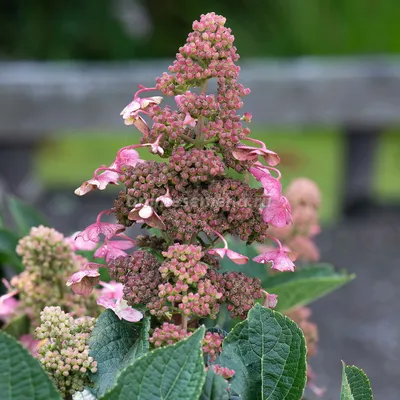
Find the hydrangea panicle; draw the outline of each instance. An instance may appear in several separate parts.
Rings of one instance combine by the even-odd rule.
[[[138,321],[145,313],[152,316],[152,334],[150,341],[154,347],[172,344],[190,335],[202,318],[216,318],[222,304],[226,304],[231,317],[244,319],[257,300],[263,300],[266,307],[275,308],[277,296],[263,291],[260,279],[250,277],[241,272],[219,272],[219,259],[225,257],[242,266],[248,262],[248,257],[229,248],[225,238],[229,235],[238,237],[249,245],[254,242],[263,243],[270,235],[275,226],[288,226],[292,220],[289,202],[282,194],[279,171],[275,167],[280,161],[278,154],[271,150],[261,141],[251,138],[247,124],[253,119],[251,114],[242,112],[243,98],[251,92],[239,82],[238,55],[231,30],[225,26],[226,18],[209,12],[193,23],[193,29],[169,69],[156,79],[155,87],[140,86],[133,99],[120,113],[125,124],[136,126],[142,134],[139,144],[132,144],[119,150],[116,159],[109,172],[116,171],[121,188],[112,209],[100,213],[96,221],[79,234],[84,240],[98,243],[100,234],[105,236],[104,244],[97,249],[95,256],[105,258],[111,277],[119,286],[115,292],[104,283],[98,304],[114,310],[118,317]],[[272,263],[272,268],[282,271],[294,271],[294,263],[278,240],[278,247],[253,259],[258,262]],[[135,223],[143,223],[145,228],[155,228],[161,231],[158,236],[137,237],[138,248],[127,253],[134,245],[126,237],[122,240],[120,233]],[[216,334],[207,334],[202,347],[212,361],[219,351],[222,338]],[[165,160],[140,161],[135,149],[145,147]],[[101,215],[111,213],[116,216],[118,224],[100,222]],[[234,371],[215,366],[216,370],[226,378],[233,377]],[[208,93],[208,82],[211,78],[217,82],[216,93]],[[254,189],[247,183],[252,174],[261,185]],[[230,178],[230,169],[244,176],[244,180]],[[160,96],[142,97],[155,90],[161,92]],[[162,95],[170,97],[172,105],[165,105]],[[215,247],[220,239],[224,247]],[[83,279],[92,278],[87,271]],[[135,311],[136,305],[143,313]]]

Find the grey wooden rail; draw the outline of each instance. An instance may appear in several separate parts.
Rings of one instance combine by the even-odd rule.
[[[346,207],[369,197],[372,162],[378,134],[388,126],[400,124],[400,58],[309,58],[290,60],[262,60],[254,59],[242,62],[241,82],[253,91],[246,100],[244,111],[252,111],[254,124],[277,126],[318,126],[325,125],[341,127],[347,141],[347,163],[344,193]],[[82,131],[96,129],[106,130],[124,127],[118,112],[130,101],[138,83],[151,87],[154,83],[154,78],[166,70],[171,60],[102,64],[18,62],[0,63],[0,173],[7,181],[16,182],[29,166],[29,152],[37,141],[46,136],[59,135],[66,130],[78,129]],[[22,166],[23,161],[18,160],[18,171],[12,165],[20,155],[27,165]]]

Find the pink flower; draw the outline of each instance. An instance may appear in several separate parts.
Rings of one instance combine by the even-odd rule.
[[[82,196],[96,189],[103,190],[110,184],[118,184],[118,180],[119,176],[118,172],[117,172],[111,168],[103,167],[99,167],[95,172],[93,178],[87,181],[83,182],[81,186],[74,191],[75,195]],[[99,171],[105,171],[99,175],[98,173]]]
[[[133,121],[133,125],[144,135],[147,136],[150,132],[150,130],[145,120],[140,116],[139,116]]]
[[[284,227],[292,222],[291,211],[290,205],[285,196],[281,196],[279,200],[272,199],[267,206],[263,209],[262,214],[263,221],[268,223],[274,226],[279,228]]]
[[[89,295],[93,290],[95,285],[99,284],[100,274],[96,268],[92,268],[92,266],[100,266],[99,264],[93,263],[86,263],[81,270],[73,274],[69,279],[66,284],[67,286],[71,286],[72,290],[77,294],[85,296]]]
[[[240,161],[250,161],[257,160],[259,156],[263,157],[263,158],[269,165],[273,166],[277,165],[280,161],[278,154],[266,148],[265,144],[261,141],[249,138],[245,139],[261,145],[261,147],[256,147],[248,146],[241,144],[235,147],[232,152],[233,157]]]
[[[215,234],[220,237],[224,244],[224,248],[217,248],[211,249],[207,252],[213,255],[219,255],[223,259],[225,255],[232,261],[236,264],[242,265],[247,263],[248,261],[248,257],[229,249],[228,246],[227,242],[224,237],[220,234],[218,232],[214,231]]]
[[[139,203],[129,212],[128,217],[129,220],[138,221],[142,221],[153,228],[166,229],[165,225],[159,216],[150,205],[146,204]]]
[[[162,137],[162,135],[159,135],[156,141],[153,143],[144,144],[144,146],[148,146],[148,144],[151,148],[151,152],[155,154],[159,153],[158,154],[162,155],[164,154],[164,150],[163,149],[159,144],[160,141]]]
[[[130,166],[134,167],[140,160],[140,156],[138,152],[132,147],[134,146],[129,146],[122,148],[118,151],[117,156],[113,164],[112,164],[114,168],[120,171],[122,166]]]
[[[97,246],[98,243],[96,241],[92,241],[90,240],[86,241],[80,236],[78,235],[82,232],[78,231],[66,238],[66,240],[71,246],[72,251],[90,251],[94,250]]]
[[[265,307],[271,308],[275,308],[277,304],[278,300],[278,295],[274,294],[271,294],[263,290],[263,295],[264,293],[265,299],[263,305]]]
[[[84,231],[80,232],[77,236],[82,238],[84,241],[99,242],[99,235],[102,234],[108,239],[110,239],[118,234],[123,232],[125,230],[125,226],[121,224],[102,222],[100,220],[101,216],[105,214],[109,214],[113,211],[109,210],[105,210],[100,213],[97,217],[95,223],[88,226]]]
[[[281,272],[286,271],[294,271],[295,266],[291,258],[291,254],[284,250],[281,246],[277,249],[271,250],[261,254],[253,258],[253,261],[260,263],[272,263],[271,268],[281,271]]]
[[[220,375],[225,379],[229,379],[233,377],[235,373],[235,371],[230,369],[226,367],[223,367],[217,364],[213,364],[215,365],[212,365],[213,370],[216,374]]]
[[[165,205],[164,206],[168,208],[172,206],[173,202],[173,201],[170,195],[169,188],[167,188],[166,193],[163,195],[156,198],[156,202],[161,202]]]
[[[34,339],[34,337],[30,334],[26,334],[19,337],[19,340],[24,347],[35,357],[37,356],[37,353],[40,346],[40,341]]]
[[[4,295],[0,296],[0,320],[4,322],[7,322],[9,318],[13,315],[17,308],[19,304],[19,301],[12,296],[15,296],[18,292],[19,291],[15,290],[13,291],[8,293]]]
[[[196,126],[196,119],[192,118],[189,112],[186,112],[184,121],[183,122],[184,125],[188,125],[192,127]]]
[[[132,240],[114,240],[112,241],[107,239],[106,238],[104,244],[98,248],[94,254],[94,257],[99,258],[104,258],[108,262],[120,256],[127,256],[127,254],[124,250],[130,249],[136,245]]]
[[[135,93],[133,101],[126,106],[120,113],[123,117],[125,125],[132,125],[139,117],[139,113],[145,111],[147,107],[153,104],[160,104],[164,97],[158,96],[148,97],[144,98],[140,98],[139,95],[141,93],[147,91],[155,90],[157,88],[146,88],[142,87]]]
[[[222,258],[226,255],[228,258],[236,264],[242,265],[247,263],[249,258],[241,254],[226,248],[216,248],[214,249],[210,249],[207,253],[214,255],[218,255]]]
[[[112,299],[108,299],[104,297],[100,297],[97,301],[97,304],[109,309],[113,310],[114,312],[119,318],[121,320],[123,319],[130,322],[137,322],[143,318],[143,314],[140,312],[134,309],[128,305],[126,300],[120,299],[116,300],[116,301]]]
[[[252,119],[252,115],[253,114],[246,112],[242,115],[244,116],[240,119],[243,121],[250,123]]]
[[[111,281],[107,283],[106,282],[102,282],[98,283],[103,287],[100,290],[101,295],[100,298],[102,298],[110,300],[115,300],[122,299],[123,297],[123,285],[122,283],[118,283],[114,281]]]

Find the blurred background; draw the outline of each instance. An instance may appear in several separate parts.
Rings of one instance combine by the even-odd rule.
[[[316,238],[323,260],[357,274],[356,280],[313,305],[314,319],[320,330],[319,352],[310,362],[318,376],[316,384],[327,388],[325,399],[337,399],[340,391],[341,359],[364,369],[369,376],[377,399],[396,400],[400,392],[400,268],[400,166],[400,2],[393,0],[308,0],[306,4],[299,0],[204,0],[200,2],[181,0],[88,0],[84,1],[4,0],[0,4],[0,182],[2,194],[12,192],[40,208],[54,227],[67,234],[84,229],[101,209],[108,208],[115,192],[90,194],[84,198],[74,197],[73,190],[92,175],[94,169],[113,160],[118,147],[139,142],[138,133],[124,125],[118,113],[131,99],[137,84],[150,85],[171,63],[178,47],[183,44],[194,20],[209,10],[224,15],[235,36],[241,60],[243,83],[253,91],[245,101],[245,110],[253,113],[253,137],[260,138],[281,155],[284,185],[295,177],[306,176],[316,181],[322,192],[322,233]]]

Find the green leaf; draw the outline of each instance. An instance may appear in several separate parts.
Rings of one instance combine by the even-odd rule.
[[[263,286],[269,292],[278,295],[278,302],[276,310],[283,312],[298,306],[303,306],[325,295],[354,279],[355,275],[344,272],[336,272],[333,267],[327,264],[319,264],[312,267],[304,267],[293,272],[283,272],[268,278],[266,282]]]
[[[96,324],[89,340],[89,354],[98,362],[96,374],[90,374],[90,378],[94,384],[93,393],[99,397],[114,386],[119,374],[123,368],[133,363],[136,359],[144,354],[148,351],[148,341],[149,319],[146,317],[141,325],[125,321],[118,318],[112,310],[105,310],[96,321]]]
[[[18,340],[23,334],[28,334],[30,330],[30,326],[31,322],[29,318],[26,314],[15,317],[10,321],[1,329],[5,332],[14,337]]]
[[[41,225],[46,225],[46,221],[43,215],[34,208],[28,204],[17,198],[13,196],[9,196],[7,199],[8,207],[16,225],[18,230],[21,235],[27,235],[32,227],[35,227]]]
[[[21,272],[23,270],[23,266],[21,260],[21,258],[17,255],[16,250],[17,245],[19,240],[19,236],[9,230],[0,227],[0,263],[8,264],[13,267],[14,267],[17,272]]]
[[[204,335],[204,327],[200,327],[189,337],[180,341],[174,345],[167,346],[153,351],[142,357],[122,372],[115,387],[102,398],[102,400],[185,400],[199,399],[205,379],[205,373],[201,341]]]
[[[354,366],[346,366],[342,360],[343,367],[342,378],[341,400],[373,400],[373,396],[369,380],[367,376],[362,369],[358,368]]]
[[[228,391],[229,385],[227,381],[223,377],[219,375],[214,373],[211,367],[207,373],[205,382],[199,400],[229,400],[229,395]]]
[[[61,400],[61,396],[57,391],[54,385],[37,360],[31,356],[29,352],[24,348],[13,338],[4,332],[0,332],[0,391],[2,400]]]
[[[306,351],[305,340],[302,332],[293,321],[277,312],[256,304],[250,311],[246,320],[236,325],[223,342],[223,350],[216,363],[236,371],[230,382],[232,390],[246,400],[278,399],[297,400],[301,398],[306,384]]]

